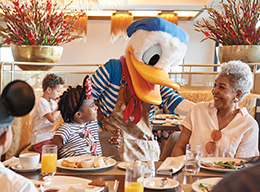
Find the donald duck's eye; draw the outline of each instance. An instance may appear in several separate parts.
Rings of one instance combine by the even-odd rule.
[[[154,66],[159,60],[161,56],[162,52],[161,46],[159,44],[155,44],[157,45],[154,45],[145,51],[142,58],[143,62],[148,65]]]

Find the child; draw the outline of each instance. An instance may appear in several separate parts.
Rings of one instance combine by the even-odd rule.
[[[54,134],[55,128],[55,122],[58,118],[60,114],[60,111],[56,110],[58,109],[57,104],[55,100],[59,99],[60,93],[61,92],[63,88],[64,80],[60,77],[54,74],[47,74],[43,80],[42,85],[43,91],[43,95],[35,106],[33,119],[32,126],[32,131],[31,144],[34,151],[41,153],[42,151],[42,146],[45,145],[49,144]]]
[[[34,105],[35,100],[34,93],[32,89],[25,81],[15,80],[7,85],[3,91],[0,101],[0,156],[5,154],[12,144],[13,139],[11,125],[13,121],[14,117],[12,116],[21,116],[25,115],[30,112]],[[5,168],[4,164],[0,161],[0,192],[19,192],[23,191],[38,192],[38,191],[32,181],[18,174],[7,168]]]
[[[58,152],[59,158],[63,158],[73,156],[89,155],[98,156],[102,156],[101,148],[99,140],[98,131],[98,125],[96,120],[97,114],[97,107],[94,103],[93,97],[91,95],[91,82],[87,75],[84,80],[83,87],[79,85],[75,88],[69,87],[63,94],[59,102],[59,109],[61,112],[64,122],[57,130],[51,144],[56,144],[58,147]]]

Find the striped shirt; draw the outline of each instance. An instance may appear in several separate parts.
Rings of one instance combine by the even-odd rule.
[[[120,87],[121,82],[122,70],[122,66],[120,60],[116,59],[111,59],[104,65],[98,68],[91,78],[92,84],[92,94],[95,101],[97,100],[100,108],[105,118],[112,113],[116,103]],[[173,89],[165,86],[160,86],[160,90],[162,98],[162,106],[168,109],[172,113],[174,113],[174,110],[178,105],[184,98],[175,93]],[[154,105],[151,105],[150,113],[149,115],[151,123],[152,117],[154,109]]]
[[[80,156],[84,155],[91,156],[89,155],[96,156],[102,156],[102,154],[98,133],[98,128],[97,121],[94,121],[89,124],[85,125],[86,124],[82,125],[74,123],[64,123],[60,125],[60,126],[55,133],[55,135],[62,137],[63,141],[63,145],[59,150],[59,158],[62,158],[74,156]]]

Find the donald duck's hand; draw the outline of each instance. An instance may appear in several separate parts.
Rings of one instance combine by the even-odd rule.
[[[110,144],[117,145],[118,149],[119,147],[119,145],[121,141],[120,130],[121,129],[117,129],[114,133],[114,134],[108,141]]]

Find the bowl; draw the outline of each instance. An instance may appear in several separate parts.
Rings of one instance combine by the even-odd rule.
[[[35,168],[38,164],[40,159],[40,153],[24,153],[19,155],[19,160],[22,167],[22,168],[27,169],[31,169]]]
[[[81,166],[84,168],[91,168],[93,166],[94,158],[86,158],[82,160],[81,161]]]

